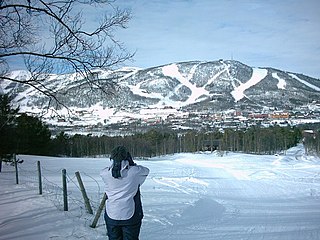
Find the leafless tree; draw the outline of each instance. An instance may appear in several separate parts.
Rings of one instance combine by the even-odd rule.
[[[121,43],[115,38],[114,34],[116,29],[126,28],[126,26],[131,17],[130,11],[121,9],[114,6],[114,1],[108,0],[0,0],[0,80],[7,80],[29,85],[51,98],[57,101],[55,89],[50,89],[43,83],[50,73],[60,73],[75,72],[83,77],[92,88],[98,88],[105,92],[107,81],[101,81],[93,77],[91,70],[95,68],[111,68],[117,66],[127,60],[132,58],[133,54],[127,52]],[[16,59],[22,59],[26,69],[32,74],[26,79],[17,79],[10,77],[11,65]],[[84,14],[88,9],[105,10],[99,24],[93,28],[85,21],[88,16]]]

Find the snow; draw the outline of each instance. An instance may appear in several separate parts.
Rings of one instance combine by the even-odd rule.
[[[245,97],[245,96],[244,92],[251,87],[255,85],[265,78],[267,76],[268,72],[268,70],[267,69],[253,68],[253,72],[251,78],[247,81],[248,82],[242,83],[231,92],[232,95],[236,102],[240,100]]]
[[[129,85],[129,87],[133,94],[143,97],[150,98],[159,98],[159,99],[163,98],[161,93],[151,92],[147,92],[145,89],[141,88],[141,85],[145,84],[146,81],[142,81],[135,85]],[[153,81],[156,86],[157,84],[158,83],[154,82],[158,80]],[[162,84],[160,83],[159,83],[160,85]]]
[[[283,78],[279,77],[277,73],[272,73],[272,77],[278,80],[277,88],[278,87],[280,89],[285,89],[286,85],[286,82]]]
[[[219,77],[224,73],[229,71],[229,67],[224,63],[224,68],[220,69],[211,79],[209,79],[205,86],[207,86],[213,84],[218,78]]]
[[[309,87],[316,91],[320,91],[320,88],[312,84],[307,82],[307,81],[304,80],[299,78],[299,77],[294,74],[289,74],[291,77],[295,79]]]
[[[192,77],[194,73],[196,66],[191,70],[189,76],[185,77],[181,74],[177,65],[175,64],[170,64],[172,65],[167,65],[162,68],[162,71],[165,76],[168,76],[172,78],[176,78],[181,84],[176,88],[176,92],[180,87],[185,86],[191,90],[191,93],[189,97],[186,101],[182,102],[180,102],[180,106],[184,106],[190,104],[195,103],[199,101],[200,97],[204,95],[209,96],[209,92],[204,88],[206,87],[198,87],[194,84],[189,81]]]
[[[157,157],[146,160],[134,160],[139,164],[147,166],[151,171],[141,190],[145,216],[141,231],[141,240],[201,239],[230,240],[238,239],[291,240],[320,240],[320,158],[305,156],[302,144],[281,154],[277,155],[254,155],[229,152],[222,155],[216,152],[186,153]],[[19,165],[20,184],[16,186],[14,168],[4,164],[0,177],[0,239],[32,240],[39,239],[107,239],[103,218],[99,220],[97,228],[90,228],[93,216],[86,213],[74,173],[79,170],[95,213],[103,194],[103,184],[99,176],[100,170],[110,163],[108,158],[60,158],[19,155],[19,159],[25,159],[24,163]],[[64,167],[68,172],[69,211],[64,213],[61,192],[61,171]],[[44,190],[43,195],[38,195],[36,162],[41,160]]]

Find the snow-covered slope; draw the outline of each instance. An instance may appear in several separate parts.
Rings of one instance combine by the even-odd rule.
[[[320,240],[320,159],[304,155],[303,145],[287,150],[286,155],[273,156],[269,155],[254,155],[228,152],[224,157],[210,152],[193,154],[187,153],[152,158],[146,161],[134,160],[139,164],[146,166],[150,169],[150,174],[141,188],[142,200],[145,215],[141,231],[141,240],[191,240],[198,239],[215,240],[258,239],[271,240]],[[106,240],[106,231],[102,216],[95,230],[89,227],[95,216],[86,213],[82,196],[74,173],[79,171],[95,214],[100,203],[103,192],[103,183],[98,174],[110,162],[105,158],[58,158],[39,156],[17,156],[25,161],[19,166],[20,184],[15,184],[14,166],[4,165],[0,177],[0,240],[68,239]],[[61,173],[62,168],[66,169],[68,178],[69,212],[63,212]],[[41,161],[43,181],[43,196],[38,195],[37,161]]]
[[[253,71],[251,78],[246,82],[244,83],[240,83],[240,85],[235,87],[233,91],[231,93],[235,101],[239,101],[245,97],[245,96],[244,92],[248,89],[254,86],[261,81],[267,76],[268,72],[266,69],[258,69],[254,68]]]

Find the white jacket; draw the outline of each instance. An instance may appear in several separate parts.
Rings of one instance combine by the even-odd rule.
[[[146,178],[149,173],[149,169],[140,165],[130,166],[128,161],[125,160],[121,162],[121,178],[114,178],[112,175],[112,165],[102,170],[100,175],[105,183],[105,191],[107,196],[106,205],[106,210],[108,215],[111,219],[118,220],[128,220],[133,216],[135,209],[134,197],[138,190],[139,186],[143,184]]]

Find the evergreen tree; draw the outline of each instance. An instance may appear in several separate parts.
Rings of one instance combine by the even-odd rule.
[[[16,145],[17,153],[24,154],[28,154],[43,155],[48,154],[51,139],[51,135],[50,131],[46,125],[42,121],[35,117],[29,116],[27,114],[23,114],[16,119],[17,123],[16,129],[17,143]]]
[[[71,144],[70,138],[68,135],[63,132],[60,132],[53,140],[52,138],[51,149],[51,153],[54,155],[70,156],[71,155],[71,151],[70,142]]]
[[[2,95],[0,95],[0,157],[4,155],[14,153],[13,145],[15,141],[15,137],[14,130],[16,116],[19,110],[19,108],[12,108],[11,103],[11,97],[10,97],[6,94]]]

